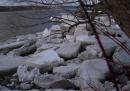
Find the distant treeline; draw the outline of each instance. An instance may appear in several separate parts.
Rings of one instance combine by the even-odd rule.
[[[47,9],[49,7],[41,6],[0,6],[0,12],[5,12],[14,11],[18,11],[31,10],[36,10],[43,9]]]

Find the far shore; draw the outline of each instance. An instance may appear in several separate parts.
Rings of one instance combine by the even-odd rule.
[[[43,6],[0,6],[0,12],[10,12],[11,10],[11,12],[15,11],[19,11],[30,10],[38,10],[42,9],[40,10],[49,9],[49,7]]]

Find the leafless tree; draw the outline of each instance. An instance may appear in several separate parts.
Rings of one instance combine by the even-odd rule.
[[[37,1],[31,0],[14,0],[16,1],[20,3],[20,2],[24,2],[29,3],[34,6],[38,6],[43,7],[44,10],[45,6],[48,10],[53,9],[60,9],[74,16],[74,20],[65,19],[60,17],[51,15],[40,18],[42,17],[39,17],[35,18],[31,17],[27,17],[23,15],[19,15],[22,17],[30,19],[44,19],[48,18],[49,20],[47,20],[38,24],[28,25],[20,26],[14,25],[17,27],[29,27],[36,26],[40,24],[44,24],[53,22],[64,23],[70,25],[69,29],[68,30],[63,32],[63,36],[64,35],[72,30],[72,28],[77,26],[81,24],[89,24],[92,30],[93,34],[94,34],[101,49],[105,58],[111,74],[113,78],[114,79],[112,79],[115,85],[117,91],[119,91],[118,83],[117,83],[116,79],[116,75],[114,72],[111,64],[114,63],[112,56],[114,55],[108,56],[106,53],[103,45],[101,41],[100,37],[97,32],[97,28],[101,28],[98,30],[101,30],[104,34],[110,38],[118,44],[129,54],[130,54],[130,49],[128,48],[112,35],[107,32],[103,31],[102,27],[107,27],[107,26],[96,21],[95,18],[98,15],[104,14],[108,15],[110,21],[111,23],[111,14],[124,31],[126,33],[130,36],[130,32],[129,31],[130,27],[128,26],[130,23],[128,19],[130,19],[129,16],[129,12],[128,14],[127,9],[128,8],[124,7],[124,4],[118,1],[124,1],[122,0],[100,0],[102,1],[96,0],[60,0],[41,0]],[[78,6],[79,10],[75,11],[75,12],[71,10],[66,9],[66,6],[72,6],[77,8]],[[113,6],[117,3],[119,3],[119,6],[120,4],[122,9],[121,11],[123,12],[120,12],[120,8],[116,6]],[[50,20],[49,18],[49,17],[53,17],[54,21]],[[66,21],[74,22],[71,24],[70,24],[67,22]],[[80,17],[81,18],[85,19],[83,20],[85,21],[81,21]],[[127,17],[126,18],[124,14],[126,14]],[[47,11],[42,11],[45,12],[47,13]],[[129,3],[129,0],[125,0],[128,1]],[[129,7],[128,4],[127,7]],[[124,21],[125,18],[125,23]],[[120,17],[119,15],[120,13]]]
[[[108,12],[109,14],[110,16],[111,14],[121,28],[128,36],[129,38],[130,34],[129,29],[130,29],[129,24],[130,26],[130,19],[129,21],[130,17],[129,18],[130,14],[130,6],[129,8],[130,1],[128,0],[113,0],[115,1],[111,0],[83,0],[84,2],[88,1],[95,2],[99,2],[99,1],[101,2],[97,4],[97,3],[90,4],[88,5],[87,3],[87,8],[88,6],[90,10],[90,7],[94,7],[95,9],[96,10],[101,10],[105,12]],[[26,2],[27,4],[27,2],[31,5],[42,5],[48,7],[52,7],[53,5],[53,7],[57,5],[58,5],[62,6],[60,5],[70,4],[78,2],[78,0],[11,0],[19,3],[22,2],[20,3]],[[6,10],[15,10],[19,9],[17,8],[8,9],[11,7],[9,7],[5,9],[5,8],[3,9],[3,7],[0,7],[1,11],[4,10],[7,11]],[[24,9],[37,9],[38,7],[33,8],[31,7],[27,8]],[[43,7],[39,7],[40,9]],[[98,14],[96,12],[94,13]],[[82,15],[81,12],[80,14]]]
[[[130,23],[130,0],[100,0],[103,2],[104,8],[106,8],[108,13],[110,13],[114,18],[123,31],[128,35],[129,38],[130,36],[130,30],[129,32],[130,28],[130,25],[129,27]]]

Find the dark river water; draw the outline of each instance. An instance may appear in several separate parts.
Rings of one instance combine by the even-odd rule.
[[[41,31],[45,30],[43,29],[47,27],[49,28],[52,24],[53,24],[55,23],[51,23],[47,24],[49,23],[42,25],[44,24],[40,24],[45,22],[49,19],[47,18],[43,18],[46,16],[58,16],[62,14],[60,13],[66,13],[60,10],[37,10],[33,11],[35,10],[31,10],[29,11],[19,11],[15,12],[17,11],[13,12],[0,12],[0,40],[5,40],[11,37],[17,36],[18,35],[22,35],[30,33],[35,33]]]

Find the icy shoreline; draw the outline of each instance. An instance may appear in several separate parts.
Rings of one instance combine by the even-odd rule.
[[[16,37],[5,42],[0,45],[0,86],[0,90],[3,91],[60,91],[95,91],[94,88],[100,91],[115,91],[114,83],[110,81],[111,77],[107,64],[102,54],[102,52],[95,38],[91,33],[91,31],[85,30],[87,25],[83,24],[78,26],[73,29],[75,30],[74,34],[67,34],[64,39],[61,32],[65,30],[69,27],[63,24],[61,25],[54,25],[49,29],[45,29],[43,32],[39,32],[35,34],[30,34]],[[116,58],[120,58],[120,64],[130,66],[130,56],[123,50],[114,42],[109,38],[99,31],[99,35],[104,46],[104,48],[108,56],[112,54],[115,62],[119,62]],[[116,70],[114,70],[118,75],[117,79],[122,90],[129,91],[130,89],[130,84],[128,74],[129,76],[129,67],[126,71],[126,73],[123,73],[122,66],[114,64],[113,68]],[[115,33],[115,37],[130,47],[130,44],[126,36],[115,29],[115,32],[111,31],[108,31],[112,34]],[[111,26],[110,30],[114,30],[115,26]],[[119,33],[122,36],[118,36]]]

